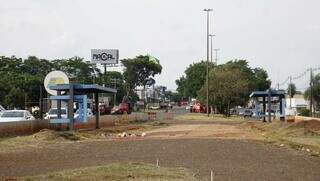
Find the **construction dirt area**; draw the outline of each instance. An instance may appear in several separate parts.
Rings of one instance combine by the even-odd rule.
[[[32,180],[40,180],[46,178],[45,180],[81,180],[81,176],[75,177],[69,177],[73,173],[85,173],[79,171],[75,172],[74,169],[86,168],[92,172],[92,167],[103,166],[115,164],[123,164],[127,167],[105,168],[105,177],[88,177],[88,173],[84,180],[210,180],[211,172],[214,180],[320,180],[320,159],[319,155],[320,147],[320,121],[315,121],[292,123],[264,123],[256,121],[250,121],[235,117],[225,118],[217,116],[208,118],[204,115],[190,114],[184,114],[169,120],[146,122],[138,122],[127,124],[121,124],[111,127],[98,130],[87,130],[74,133],[60,132],[45,130],[33,135],[0,139],[0,178],[5,179]],[[152,175],[146,175],[140,178],[138,174],[146,174],[138,171],[138,167],[149,170]],[[109,176],[121,170],[121,174],[116,177]],[[138,166],[133,163],[145,164],[148,166]],[[62,177],[63,173],[67,173],[68,177]],[[133,168],[129,174],[128,167]],[[58,174],[60,179],[54,177]],[[42,177],[38,175],[47,175]]]

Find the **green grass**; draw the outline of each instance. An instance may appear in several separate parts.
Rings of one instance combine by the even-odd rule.
[[[18,178],[18,180],[31,181],[45,180],[50,181],[75,181],[99,180],[112,180],[116,181],[129,180],[141,180],[156,181],[161,180],[178,181],[191,180],[189,181],[197,180],[190,171],[184,168],[176,168],[156,167],[155,165],[135,163],[129,163],[125,164],[111,164],[103,166],[91,167],[84,168],[71,170],[67,170],[58,172],[50,173],[43,175],[27,177]]]
[[[233,122],[244,122],[245,120],[241,117],[236,116],[226,117],[224,115],[216,114],[213,115],[211,113],[208,118],[207,114],[199,113],[188,113],[186,114],[180,115],[174,118],[174,119],[179,120],[183,120],[188,121],[192,120],[193,121],[217,121],[224,122],[222,121]]]
[[[255,128],[264,133],[264,137],[266,138],[268,142],[273,143],[279,144],[283,144],[295,149],[304,150],[308,149],[312,150],[310,152],[315,155],[319,155],[320,149],[320,134],[316,132],[311,131],[305,128],[296,126],[292,123],[284,123],[277,121],[272,122],[274,123],[262,123],[260,122],[254,123],[254,128]]]

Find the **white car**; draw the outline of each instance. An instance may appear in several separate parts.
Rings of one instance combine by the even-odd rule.
[[[35,119],[29,111],[23,110],[6,110],[8,111],[3,111],[3,112],[0,117],[0,122],[13,122],[24,121],[28,121],[35,120]]]
[[[5,108],[3,108],[0,104],[0,117],[1,115],[5,110]]]
[[[58,109],[56,108],[51,108],[48,112],[45,117],[45,119],[57,119],[58,117]],[[61,118],[67,118],[67,109],[65,108],[61,108]]]

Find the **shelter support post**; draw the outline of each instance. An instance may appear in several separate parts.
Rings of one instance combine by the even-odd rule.
[[[94,93],[95,105],[94,103],[95,107],[95,128],[97,129],[101,128],[99,126],[99,113],[100,115],[99,106],[99,96],[98,92],[96,92]]]
[[[70,99],[68,101],[68,117],[70,121],[69,123],[69,127],[70,131],[73,131],[74,129],[74,86],[71,82],[69,92]]]
[[[263,98],[263,119],[264,123],[266,120],[265,115],[266,117],[266,101],[264,96]]]
[[[271,122],[271,89],[269,89],[268,92],[268,122]]]

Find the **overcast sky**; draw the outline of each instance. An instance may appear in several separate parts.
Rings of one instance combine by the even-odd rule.
[[[185,68],[190,64],[206,58],[206,15],[202,10],[206,8],[214,8],[210,21],[212,33],[216,34],[214,46],[220,49],[219,56],[219,64],[232,59],[247,59],[252,67],[261,67],[267,70],[274,86],[278,81],[283,81],[290,75],[298,75],[310,67],[320,67],[320,0],[198,0],[100,0],[0,0],[0,55],[15,56],[25,58],[30,55],[51,59],[78,56],[90,59],[90,48],[115,48],[120,50],[120,58],[129,58],[141,54],[151,54],[159,59],[163,67],[163,73],[156,78],[158,84],[166,85],[170,89],[176,89],[175,79],[183,75]],[[307,83],[302,79],[297,82],[298,89],[307,88]]]

